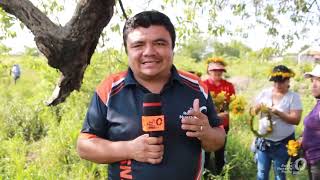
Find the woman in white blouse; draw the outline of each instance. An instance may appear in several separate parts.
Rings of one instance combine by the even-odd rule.
[[[273,82],[273,86],[264,90],[257,96],[254,111],[259,112],[262,106],[266,106],[271,114],[271,120],[272,132],[263,138],[257,138],[256,142],[257,152],[257,165],[258,167],[257,180],[269,180],[269,173],[272,162],[275,175],[275,179],[280,180],[285,179],[285,173],[289,168],[286,167],[289,157],[287,150],[286,145],[289,140],[294,139],[295,125],[299,124],[301,118],[302,108],[302,103],[298,94],[289,90],[290,78],[294,76],[294,71],[283,65],[279,65],[274,67],[269,80]]]

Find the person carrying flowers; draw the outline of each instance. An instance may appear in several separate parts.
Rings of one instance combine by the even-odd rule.
[[[302,147],[304,151],[304,156],[307,162],[308,167],[309,179],[312,180],[320,179],[320,65],[316,65],[312,72],[305,73],[305,77],[311,79],[312,84],[311,88],[312,94],[316,99],[317,103],[309,114],[305,117],[304,122],[304,129],[302,141]]]
[[[232,95],[235,95],[235,89],[232,83],[229,82],[222,77],[224,72],[226,72],[225,68],[227,64],[225,62],[223,58],[217,57],[212,57],[207,60],[207,72],[209,76],[204,82],[207,86],[214,101],[216,109],[218,113],[218,117],[222,120],[222,124],[225,130],[226,134],[228,133],[229,129],[229,110],[228,108],[230,101]],[[222,170],[225,163],[225,145],[220,149],[215,152],[215,160],[216,174],[220,174]],[[205,156],[205,163],[204,167],[209,169],[210,154],[208,151]]]
[[[287,148],[288,141],[295,138],[295,125],[299,124],[301,118],[302,108],[302,103],[298,94],[289,90],[290,78],[294,77],[294,71],[283,65],[279,65],[274,67],[270,75],[270,81],[273,81],[273,86],[265,89],[257,96],[255,105],[252,109],[253,113],[257,114],[263,107],[267,107],[269,113],[261,113],[263,115],[269,114],[272,122],[270,123],[272,131],[268,132],[265,136],[256,139],[257,155],[257,180],[268,180],[270,168],[273,160],[273,167],[275,175],[275,179],[284,180],[287,168],[287,163],[289,159]]]

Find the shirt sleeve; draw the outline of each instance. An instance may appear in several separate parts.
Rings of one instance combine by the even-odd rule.
[[[96,92],[95,92],[93,96],[90,104],[88,108],[81,132],[82,133],[86,133],[93,134],[99,137],[103,138],[107,138],[107,130],[108,126],[107,119],[107,107],[100,98]]]
[[[290,107],[290,109],[295,110],[300,110],[302,109],[302,105],[300,97],[297,93],[293,93],[293,96],[292,101]]]
[[[208,94],[207,105],[207,114],[209,122],[211,126],[212,127],[216,127],[221,125],[221,121],[217,115],[217,113],[211,97],[210,93]]]
[[[255,105],[259,104],[263,102],[263,99],[266,94],[266,90],[262,90],[256,97],[254,103]]]

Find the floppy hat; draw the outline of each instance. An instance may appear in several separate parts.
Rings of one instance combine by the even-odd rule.
[[[312,76],[316,77],[320,77],[320,65],[318,65],[320,64],[316,65],[312,71],[310,72],[305,73],[304,76],[306,78],[311,78]]]
[[[221,70],[225,72],[226,72],[225,66],[220,63],[216,63],[212,62],[213,63],[209,63],[208,66],[208,71],[217,70]]]

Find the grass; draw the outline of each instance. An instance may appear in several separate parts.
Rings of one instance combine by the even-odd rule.
[[[125,55],[112,50],[105,53],[95,54],[85,74],[80,92],[73,92],[65,102],[55,107],[46,107],[43,102],[49,98],[59,75],[57,71],[49,67],[43,58],[26,56],[18,57],[0,57],[0,108],[0,144],[0,179],[105,179],[107,174],[105,165],[99,165],[80,159],[75,150],[76,139],[80,131],[87,107],[95,87],[106,74],[126,69]],[[256,173],[256,166],[253,160],[253,155],[250,151],[250,145],[254,137],[250,131],[247,122],[247,117],[233,116],[231,120],[231,128],[228,135],[227,152],[228,162],[225,167],[225,177],[215,175],[214,179],[255,179]],[[237,91],[238,95],[244,96],[248,102],[248,108],[252,103],[254,98],[261,89],[271,85],[268,81],[267,75],[272,66],[277,65],[272,63],[263,63],[252,60],[233,60],[228,63],[228,77],[243,77],[250,80],[248,84]],[[303,117],[310,111],[315,102],[310,93],[309,82],[300,77],[309,66],[297,66],[294,62],[286,61],[284,63],[295,71],[297,75],[292,83],[292,89],[300,93],[304,107]],[[202,62],[198,63],[189,58],[177,55],[175,61],[178,68],[189,70],[195,70],[204,74],[206,65]],[[22,69],[22,75],[15,86],[9,74],[9,70],[14,63],[18,63]],[[288,179],[307,179],[306,170],[296,176],[288,175]],[[297,128],[297,135],[300,135],[303,129],[303,122]]]

